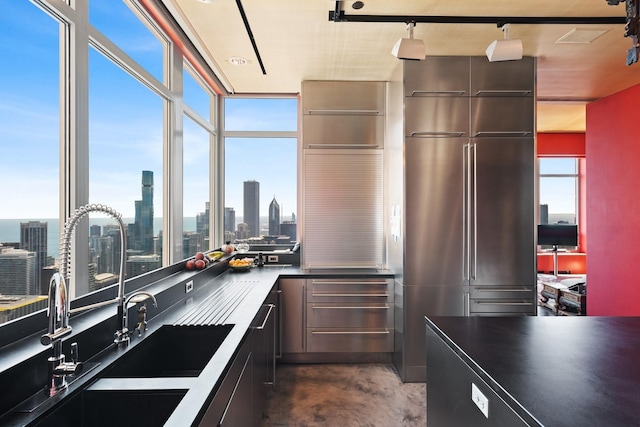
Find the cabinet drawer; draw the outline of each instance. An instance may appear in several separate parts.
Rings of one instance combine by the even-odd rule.
[[[304,115],[303,120],[303,140],[304,148],[359,148],[382,149],[384,142],[384,117],[368,115]]]
[[[393,352],[393,329],[365,329],[343,328],[307,328],[307,352],[329,352],[333,353],[338,352]]]
[[[383,279],[309,279],[307,282],[307,301],[315,303],[318,302],[337,303],[341,302],[360,303],[374,303],[393,302],[394,296],[392,281]]]
[[[372,303],[368,304],[362,303],[307,303],[307,327],[332,328],[360,328],[393,329],[393,307],[385,303]]]
[[[497,300],[501,299],[518,300],[534,301],[536,297],[535,294],[536,290],[534,286],[528,287],[502,287],[496,286],[492,287],[486,286],[471,286],[470,291],[470,297],[474,299],[490,299]]]

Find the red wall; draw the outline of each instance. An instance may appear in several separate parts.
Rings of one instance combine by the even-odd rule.
[[[589,315],[624,316],[640,316],[640,281],[638,265],[640,261],[640,190],[640,169],[639,165],[640,151],[638,104],[640,97],[640,84],[618,93],[589,104],[586,110],[586,148],[588,172],[587,179],[587,206],[589,249],[587,264],[588,285],[587,289],[587,311]]]

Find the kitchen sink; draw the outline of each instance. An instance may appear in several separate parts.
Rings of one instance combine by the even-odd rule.
[[[35,424],[39,427],[58,426],[90,426],[94,427],[119,425],[119,427],[130,426],[155,426],[164,424],[188,390],[130,390],[98,391],[84,390],[78,395],[64,401],[64,402],[40,422]]]
[[[208,326],[179,326],[165,325],[155,332],[144,338],[142,342],[118,359],[101,377],[106,378],[147,378],[170,377],[197,377],[215,353],[231,330],[234,325]]]

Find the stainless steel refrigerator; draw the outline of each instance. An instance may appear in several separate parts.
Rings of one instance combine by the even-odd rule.
[[[500,73],[505,67],[490,65],[485,58],[446,57],[437,63],[410,65],[405,70],[404,207],[404,257],[400,284],[402,328],[398,336],[402,341],[399,349],[400,371],[405,381],[424,381],[426,360],[424,315],[440,316],[535,315],[535,183],[534,100],[533,91],[500,89]],[[449,84],[455,73],[459,74],[458,90],[442,89],[443,79]],[[420,84],[427,89],[406,89],[416,78],[408,72],[425,76]],[[531,74],[532,57],[523,64],[518,64]],[[517,65],[508,64],[506,76],[517,72]],[[476,89],[478,85],[491,88],[490,92]]]

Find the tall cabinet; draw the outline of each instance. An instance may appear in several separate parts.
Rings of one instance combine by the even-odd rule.
[[[398,274],[402,296],[398,312],[402,313],[402,328],[397,328],[396,364],[405,381],[424,381],[426,376],[423,316],[533,315],[536,311],[535,295],[534,192],[535,170],[535,59],[529,57],[519,61],[491,63],[484,57],[430,57],[423,61],[405,61],[403,69],[404,141],[403,257],[401,265],[391,266]]]
[[[302,246],[301,264],[306,269],[329,268],[375,269],[383,267],[383,196],[382,153],[384,137],[385,85],[381,82],[335,81],[305,81],[302,85],[302,144],[303,148],[302,227],[304,239]]]

